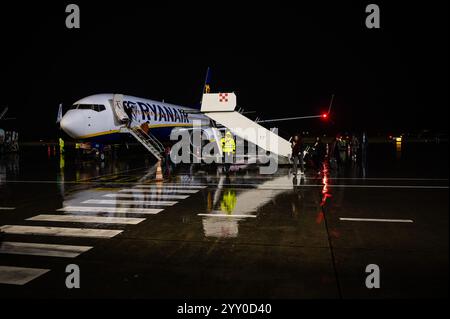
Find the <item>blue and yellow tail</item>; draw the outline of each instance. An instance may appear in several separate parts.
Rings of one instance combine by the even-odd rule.
[[[201,94],[200,101],[196,107],[198,109],[202,108],[201,107],[202,102],[203,94],[208,93],[210,93],[210,67],[208,67],[206,73],[205,79],[203,87]]]
[[[202,95],[205,93],[210,93],[210,67],[208,67],[206,73],[204,84],[203,88]]]

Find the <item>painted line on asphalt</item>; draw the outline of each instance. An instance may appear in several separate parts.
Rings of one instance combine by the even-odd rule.
[[[410,219],[383,219],[365,218],[338,218],[342,221],[353,221],[372,222],[385,222],[404,223],[413,223],[414,221]]]
[[[356,185],[332,184],[328,184],[327,187],[330,188],[374,188],[397,189],[449,189],[449,186],[429,186],[419,185],[415,186],[407,185]],[[255,189],[266,190],[292,190],[293,187],[300,188],[302,187],[321,188],[325,186],[323,184],[311,185],[304,184],[302,185],[289,186],[285,185],[281,185],[259,186]],[[231,185],[225,185],[231,187],[234,185],[250,186],[252,185],[240,184],[233,184]]]
[[[258,215],[242,214],[235,214],[231,215],[227,214],[217,214],[211,213],[213,214],[196,214],[199,216],[216,217],[234,218],[256,218],[257,216]]]
[[[60,236],[67,237],[79,237],[102,238],[111,238],[121,233],[122,230],[99,229],[77,228],[54,227],[34,226],[5,225],[4,225],[0,227],[0,230],[7,234],[28,235]]]
[[[14,242],[0,242],[0,253],[8,254],[31,255],[40,256],[55,257],[74,258],[78,256],[82,253],[87,251],[93,248],[92,246],[84,246],[62,245],[48,244],[36,243]]]
[[[110,224],[128,224],[135,225],[145,220],[145,218],[133,218],[111,217],[94,216],[80,215],[57,215],[45,214],[41,214],[27,219],[25,220],[40,221],[65,222],[94,223],[103,224],[101,223]]]
[[[116,205],[120,204],[123,205],[140,205],[161,206],[172,206],[179,202],[177,201],[162,201],[140,200],[129,200],[107,199],[91,199],[81,202],[84,204],[95,204]]]
[[[22,267],[0,266],[0,283],[2,284],[23,285],[40,276],[41,276],[51,270],[49,269],[28,268]]]
[[[144,188],[161,189],[165,189],[163,188],[170,189],[181,189],[185,188],[190,189],[203,189],[207,187],[208,186],[198,185],[192,185],[172,184],[160,184],[162,185],[156,184],[140,184],[142,185],[137,185],[133,187],[136,188]]]
[[[137,193],[160,194],[158,193],[165,194],[170,193],[193,194],[199,192],[199,190],[195,190],[189,189],[190,190],[180,189],[142,189],[132,188],[130,189],[123,189],[118,192],[122,193],[124,192],[131,193]]]
[[[128,198],[149,199],[185,199],[189,197],[191,195],[186,195],[156,194],[130,194],[122,193],[124,194],[118,193],[120,194],[114,193],[110,193],[112,194],[107,194],[103,195],[103,197],[122,198]]]
[[[138,208],[116,207],[102,207],[94,206],[96,207],[84,206],[67,206],[59,209],[57,211],[75,212],[93,212],[97,213],[101,212],[110,213],[119,213],[140,214],[157,214],[164,209],[142,208]]]

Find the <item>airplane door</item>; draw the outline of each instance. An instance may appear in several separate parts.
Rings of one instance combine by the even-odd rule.
[[[121,94],[114,94],[112,104],[113,102],[113,109],[116,116],[119,120],[123,122],[129,120],[128,116],[125,111],[123,105],[123,95]]]

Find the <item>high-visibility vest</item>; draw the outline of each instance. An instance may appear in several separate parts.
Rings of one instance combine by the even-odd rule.
[[[233,138],[230,138],[226,137],[221,139],[222,149],[223,152],[226,153],[230,153],[235,152],[235,142]]]
[[[223,196],[221,203],[221,210],[229,214],[231,214],[233,211],[236,205],[237,200],[235,191],[233,190],[228,190]]]

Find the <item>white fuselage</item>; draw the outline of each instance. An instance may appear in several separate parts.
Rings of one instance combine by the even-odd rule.
[[[97,94],[86,97],[75,102],[71,108],[65,113],[60,122],[61,128],[71,137],[77,140],[82,140],[119,133],[124,124],[118,120],[113,109],[113,94]],[[130,108],[132,117],[131,126],[138,126],[147,121],[150,129],[159,128],[169,128],[164,132],[170,132],[170,128],[181,127],[192,127],[195,120],[199,120],[202,126],[208,126],[212,123],[206,116],[200,113],[195,109],[177,105],[145,99],[138,97],[123,95],[123,105],[124,109]]]

